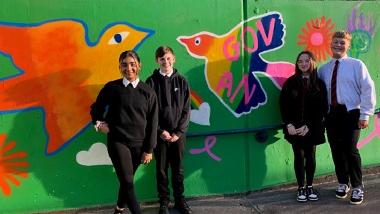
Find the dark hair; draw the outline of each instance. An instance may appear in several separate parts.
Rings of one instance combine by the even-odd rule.
[[[129,50],[122,52],[119,57],[119,63],[123,60],[128,57],[131,57],[134,58],[140,65],[141,61],[140,63],[140,58],[137,53],[133,50]]]
[[[309,56],[310,58],[310,66],[309,70],[310,76],[310,85],[309,89],[315,89],[318,91],[320,90],[317,82],[318,78],[317,73],[317,66],[316,59],[314,55],[311,51],[306,50],[299,53],[296,59],[295,68],[295,75],[298,77],[299,81],[300,79],[299,84],[302,84],[301,80],[302,78],[302,72],[299,67],[297,63],[301,55],[305,54]]]
[[[170,53],[174,55],[174,51],[172,50],[173,49],[167,46],[161,46],[158,48],[157,49],[155,53],[155,59],[157,59],[163,56],[168,53]]]

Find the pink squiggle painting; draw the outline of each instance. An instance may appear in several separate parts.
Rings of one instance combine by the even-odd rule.
[[[217,140],[216,136],[207,136],[205,139],[204,144],[204,148],[192,149],[190,150],[190,154],[200,154],[206,152],[213,160],[217,161],[221,161],[221,158],[214,154],[211,150],[211,148],[215,145]]]

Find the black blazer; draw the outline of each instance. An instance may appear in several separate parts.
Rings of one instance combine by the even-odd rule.
[[[318,79],[317,80],[318,89],[304,89],[301,77],[293,75],[285,82],[280,95],[280,108],[282,117],[284,124],[283,130],[285,137],[291,144],[298,143],[303,143],[301,144],[309,143],[316,145],[321,144],[325,142],[325,128],[324,119],[328,110],[326,87],[322,80]],[[306,124],[309,128],[309,132],[304,137],[300,136],[289,135],[286,125],[290,123],[292,124],[297,128],[298,128]]]

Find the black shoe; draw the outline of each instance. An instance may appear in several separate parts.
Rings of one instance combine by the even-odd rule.
[[[314,190],[313,186],[307,186],[306,188],[307,198],[308,200],[313,201],[317,201],[319,200],[318,193],[316,190]]]
[[[307,198],[306,191],[305,187],[299,187],[297,191],[297,201],[300,202],[307,202]]]
[[[178,210],[181,214],[191,214],[192,212],[191,208],[189,206],[186,201],[182,201],[178,203],[178,202],[175,203],[174,208]]]
[[[339,184],[336,190],[336,197],[340,199],[343,199],[347,197],[347,193],[349,192],[350,188],[348,185],[344,184]]]
[[[120,208],[116,207],[114,211],[114,214],[122,214],[125,210],[125,208]]]
[[[168,205],[169,204],[161,204],[159,210],[158,214],[171,214],[169,212]]]
[[[350,200],[350,204],[357,205],[361,204],[363,202],[364,196],[364,191],[360,188],[354,188],[352,192],[351,198]]]

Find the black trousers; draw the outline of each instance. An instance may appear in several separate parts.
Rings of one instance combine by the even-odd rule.
[[[360,136],[360,130],[358,126],[360,111],[359,109],[352,110],[348,112],[344,105],[338,105],[338,107],[330,107],[330,111],[326,119],[326,124],[328,139],[330,146],[335,167],[336,176],[340,184],[349,184],[350,181],[352,188],[362,187],[362,178],[361,159],[359,151],[357,148],[357,144]]]
[[[297,181],[299,187],[304,187],[305,185],[305,173],[306,175],[306,182],[307,186],[312,186],[316,167],[316,163],[315,156],[316,146],[311,144],[304,145],[296,144],[292,144],[293,151],[294,155],[294,168]]]
[[[176,203],[181,203],[184,199],[184,172],[182,163],[184,155],[184,148],[186,139],[185,136],[181,136],[177,142],[170,143],[162,140],[160,137],[158,140],[157,145],[154,151],[156,162],[156,176],[158,196],[161,203],[168,203],[170,200],[169,182],[168,173],[169,166],[171,170],[171,180],[174,194],[174,198]]]
[[[117,177],[120,185],[118,194],[117,207],[122,208],[128,207],[132,214],[140,214],[141,210],[135,194],[133,181],[134,175],[137,169],[141,162],[142,152],[142,147],[129,147],[125,144],[121,142],[108,140],[107,146],[108,152],[116,172]]]

